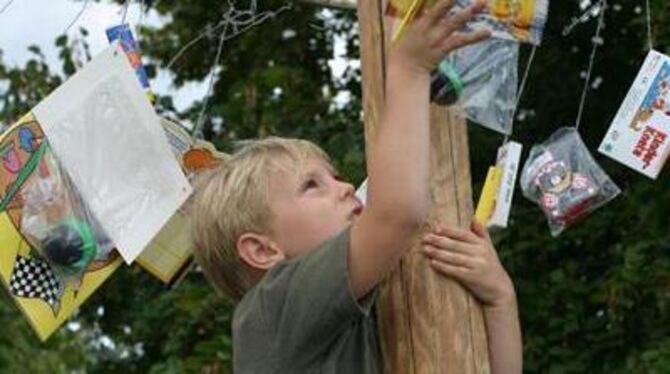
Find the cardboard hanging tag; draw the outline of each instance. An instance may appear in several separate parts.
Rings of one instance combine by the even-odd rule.
[[[499,149],[498,153],[497,166],[502,169],[502,176],[496,199],[495,206],[488,223],[488,228],[498,228],[500,229],[507,228],[509,216],[511,210],[516,181],[519,169],[522,147],[521,143],[513,142],[508,142]]]
[[[128,24],[123,24],[108,28],[106,31],[107,38],[110,43],[118,42],[121,46],[135,72],[139,82],[144,92],[152,103],[155,101],[155,96],[151,90],[148,76],[142,61],[138,44]]]
[[[654,51],[650,51],[640,71],[610,127],[599,148],[600,152],[637,171],[655,180],[663,167],[670,153],[670,57]]]

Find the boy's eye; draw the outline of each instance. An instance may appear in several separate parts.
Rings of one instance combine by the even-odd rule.
[[[314,179],[310,178],[303,183],[303,190],[307,190],[309,189],[318,187],[318,182]]]

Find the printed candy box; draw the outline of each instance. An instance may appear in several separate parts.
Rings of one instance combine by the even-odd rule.
[[[654,179],[658,176],[670,153],[670,108],[670,57],[652,50],[648,55],[641,70],[631,88],[599,148],[600,152],[645,175]]]

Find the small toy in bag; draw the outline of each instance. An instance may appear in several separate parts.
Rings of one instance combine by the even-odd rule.
[[[20,197],[23,202],[21,233],[33,241],[39,254],[51,267],[59,283],[61,293],[67,285],[73,285],[76,289],[84,273],[93,261],[106,259],[112,249],[113,245],[95,219],[84,205],[65,173],[57,162],[45,141],[36,152],[34,164],[39,170],[23,190]]]
[[[468,118],[473,121],[498,132],[509,135],[512,131],[513,118],[517,102],[519,44],[514,41],[493,38],[459,49],[449,54],[446,59],[442,61],[435,72],[431,76],[431,100],[439,105],[451,105],[457,103],[462,106]]]
[[[616,185],[594,160],[579,135],[576,129],[567,127],[560,129],[545,142],[532,148],[528,160],[524,166],[520,182],[523,193],[530,200],[540,205],[546,216],[553,236],[558,236],[561,232],[614,198],[621,192]]]

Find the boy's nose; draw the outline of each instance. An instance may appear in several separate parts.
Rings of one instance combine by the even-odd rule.
[[[348,198],[354,195],[355,193],[355,189],[353,185],[349,183],[347,183],[341,182],[342,186],[341,195],[342,198]]]

